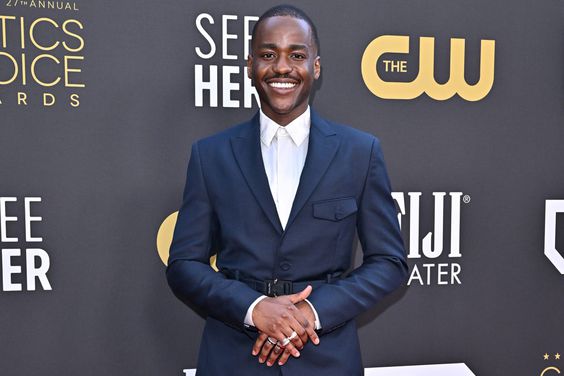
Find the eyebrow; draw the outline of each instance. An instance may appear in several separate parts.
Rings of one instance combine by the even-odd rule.
[[[303,44],[291,44],[289,47],[291,51],[298,50],[306,50],[307,48],[307,46]],[[278,47],[276,44],[272,43],[263,43],[258,46],[258,48],[271,49],[277,49]]]

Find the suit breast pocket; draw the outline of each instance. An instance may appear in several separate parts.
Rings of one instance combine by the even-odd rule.
[[[320,201],[313,202],[313,215],[315,218],[333,221],[339,221],[357,212],[358,209],[356,201],[354,197],[348,197],[344,198],[338,198]]]

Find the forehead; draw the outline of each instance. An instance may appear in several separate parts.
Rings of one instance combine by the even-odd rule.
[[[308,23],[304,20],[289,16],[274,16],[263,20],[258,26],[255,36],[256,39],[252,45],[257,46],[260,44],[273,44],[281,46],[292,44],[302,44],[311,48],[313,45],[312,31]]]

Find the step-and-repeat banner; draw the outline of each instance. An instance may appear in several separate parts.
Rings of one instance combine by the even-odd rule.
[[[98,1],[2,0],[0,4],[0,247],[1,251],[0,374],[9,376],[48,375],[189,375],[195,367],[203,319],[171,295],[163,271],[176,212],[180,204],[191,143],[251,117],[257,110],[257,96],[244,70],[253,23],[274,1]],[[433,0],[349,2],[306,0],[294,3],[310,14],[320,31],[322,74],[311,105],[323,116],[375,134],[382,140],[410,265],[410,275],[404,286],[358,319],[363,359],[369,375],[556,375],[564,371],[564,41],[563,2],[558,0],[498,2]]]

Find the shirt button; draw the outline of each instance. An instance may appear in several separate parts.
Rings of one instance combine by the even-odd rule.
[[[281,262],[280,264],[280,268],[285,271],[289,271],[287,270],[291,269],[291,264],[287,262]]]

